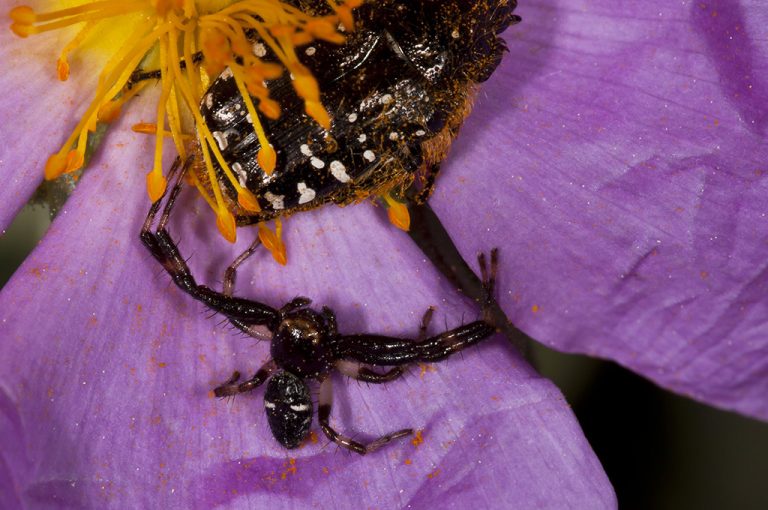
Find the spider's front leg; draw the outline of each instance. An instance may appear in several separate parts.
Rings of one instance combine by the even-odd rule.
[[[490,269],[488,267],[485,255],[481,254],[478,259],[483,279],[484,297],[482,319],[424,339],[422,333],[417,341],[405,338],[398,338],[376,335],[351,335],[340,337],[340,358],[351,360],[373,365],[383,365],[398,366],[415,362],[438,361],[479,342],[489,337],[497,331],[491,320],[491,309],[498,265],[498,252],[495,248],[491,253]],[[425,316],[422,326],[422,332],[429,317]]]
[[[239,322],[247,326],[254,325],[265,325],[270,328],[276,326],[280,318],[279,312],[270,306],[255,301],[235,297],[219,292],[197,283],[183,257],[166,229],[167,223],[183,184],[183,178],[193,159],[189,158],[182,163],[178,157],[168,175],[172,177],[177,174],[174,185],[168,194],[166,203],[155,230],[153,232],[153,225],[165,194],[152,205],[141,231],[140,238],[155,259],[159,261],[178,287],[216,312],[222,313],[240,328]],[[224,287],[230,286],[234,283],[234,275],[232,281]]]

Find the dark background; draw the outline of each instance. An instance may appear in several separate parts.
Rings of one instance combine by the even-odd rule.
[[[558,385],[575,412],[585,433],[614,487],[622,509],[745,509],[768,510],[768,424],[732,413],[721,411],[665,391],[641,377],[613,363],[581,356],[564,354],[536,345],[533,350],[532,358],[540,372]],[[25,209],[0,239],[0,287],[9,279],[15,269],[37,243],[49,224],[47,210],[39,207]]]

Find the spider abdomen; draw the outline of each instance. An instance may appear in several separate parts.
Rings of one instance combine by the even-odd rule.
[[[264,403],[269,425],[274,436],[281,445],[289,449],[296,448],[308,435],[312,421],[313,411],[313,405],[308,387],[302,379],[288,371],[280,371],[269,380],[264,396]]]

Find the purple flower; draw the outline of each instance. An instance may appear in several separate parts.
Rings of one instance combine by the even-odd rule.
[[[130,133],[130,124],[153,117],[154,101],[149,93],[137,99],[109,135],[82,182],[42,242],[0,294],[0,507],[285,507],[310,506],[418,508],[437,500],[451,506],[599,508],[615,505],[611,487],[561,394],[497,338],[384,386],[364,385],[336,377],[333,425],[363,438],[408,426],[422,430],[423,443],[402,441],[365,458],[339,451],[322,437],[291,453],[278,447],[269,433],[259,391],[227,403],[208,394],[235,369],[251,374],[267,357],[267,346],[234,334],[173,285],[141,247],[137,235],[147,209],[144,174],[151,168],[152,140]],[[513,321],[536,339],[556,348],[612,358],[665,386],[713,404],[766,419],[766,260],[765,191],[766,54],[763,46],[768,9],[755,1],[678,4],[655,0],[637,4],[548,0],[518,8],[525,22],[506,33],[511,52],[484,89],[447,162],[432,203],[467,260],[495,245],[501,247],[500,301]],[[336,310],[342,332],[371,332],[413,336],[426,306],[438,306],[432,331],[477,313],[439,275],[403,233],[392,228],[382,211],[365,204],[343,209],[327,207],[288,219],[284,230],[290,264],[279,268],[265,252],[250,259],[240,273],[236,293],[278,305],[299,294]],[[4,90],[18,91],[0,98],[4,131],[0,159],[6,178],[0,197],[0,222],[5,226],[38,182],[43,166],[81,102],[76,86],[55,84],[46,65],[52,37],[20,41],[0,30]],[[170,227],[199,280],[218,286],[223,268],[250,240],[243,231],[235,251],[211,228],[207,206],[188,192]],[[70,80],[94,75],[85,62]]]

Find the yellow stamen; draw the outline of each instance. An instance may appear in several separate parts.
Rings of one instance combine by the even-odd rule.
[[[95,25],[94,21],[86,24],[78,33],[63,49],[57,61],[57,76],[60,81],[66,81],[69,76],[69,64],[67,58],[69,53],[79,46],[83,41],[91,32]]]
[[[280,78],[289,69],[296,94],[304,100],[306,113],[325,128],[330,128],[331,118],[322,103],[318,82],[296,56],[296,47],[320,40],[341,44],[345,39],[338,29],[340,23],[346,31],[355,28],[352,12],[363,0],[327,0],[334,13],[328,16],[313,16],[280,0],[101,0],[40,14],[28,6],[15,7],[9,12],[12,31],[21,37],[79,24],[79,31],[63,48],[56,62],[58,79],[67,80],[70,74],[69,57],[86,44],[99,44],[110,37],[90,37],[98,30],[128,24],[130,30],[100,72],[92,100],[59,151],[49,158],[45,166],[46,180],[83,167],[89,137],[96,129],[97,122],[108,123],[118,119],[124,105],[150,82],[129,82],[143,59],[159,59],[160,95],[154,124],[140,123],[133,126],[133,131],[155,135],[153,166],[146,178],[147,191],[152,201],[159,199],[168,187],[162,169],[164,139],[170,136],[182,158],[193,144],[188,144],[191,117],[198,141],[194,146],[204,161],[188,177],[216,214],[218,229],[227,240],[235,241],[236,225],[232,201],[223,195],[230,184],[241,209],[253,212],[260,211],[257,197],[243,187],[223,156],[199,109],[203,94],[211,80],[227,67],[231,69],[261,147],[256,160],[265,173],[273,172],[277,163],[277,150],[270,142],[259,115],[275,121],[281,114],[281,105],[271,97],[267,82]],[[286,263],[285,247],[280,239],[282,225],[276,220],[275,232],[269,235],[270,250],[278,263]],[[279,62],[267,62],[253,53],[256,42],[267,46]],[[131,12],[136,14],[129,23],[115,18]],[[203,54],[203,64],[195,63],[198,50]]]
[[[390,193],[385,193],[383,196],[388,208],[387,210],[390,222],[398,228],[404,231],[409,231],[410,225],[410,215],[407,206],[403,203],[398,201],[392,197]]]

